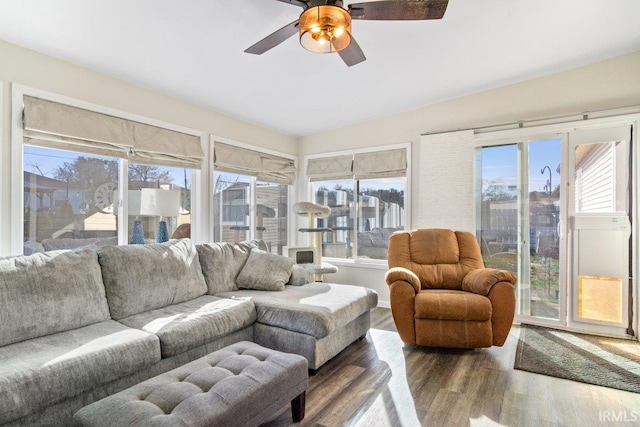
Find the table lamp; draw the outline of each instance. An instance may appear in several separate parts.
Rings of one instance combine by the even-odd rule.
[[[169,240],[169,236],[167,222],[162,218],[167,217],[175,217],[179,215],[180,201],[180,190],[171,190],[144,188],[140,190],[141,194],[140,207],[140,215],[153,216],[161,217],[159,218],[156,236],[156,241],[160,243]],[[134,232],[135,230],[135,222],[134,224]]]
[[[129,215],[135,215],[136,219],[134,220],[130,243],[133,244],[144,244],[144,235],[142,223],[140,219],[141,211],[141,190],[128,190],[128,211]]]

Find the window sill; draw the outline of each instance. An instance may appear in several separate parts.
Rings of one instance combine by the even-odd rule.
[[[387,260],[381,260],[371,261],[347,259],[323,257],[322,260],[329,263],[337,266],[341,266],[357,268],[362,268],[382,270],[387,270],[388,268]]]

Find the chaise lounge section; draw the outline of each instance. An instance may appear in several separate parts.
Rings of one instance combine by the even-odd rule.
[[[239,289],[235,280],[247,267],[252,249],[257,254],[267,247],[261,241],[196,245],[187,238],[159,244],[105,247],[100,249],[61,250],[0,259],[0,384],[0,425],[72,425],[72,414],[84,406],[240,341],[251,341],[273,349],[302,355],[308,360],[310,369],[316,369],[369,330],[369,310],[378,303],[375,292],[361,287],[316,283],[299,286],[283,285],[279,291]],[[292,275],[285,262],[282,274]]]
[[[299,354],[307,358],[310,369],[316,370],[352,342],[366,334],[370,325],[369,310],[377,305],[377,293],[368,288],[319,282],[308,283],[303,286],[284,285],[284,291],[270,291],[240,288],[235,281],[242,271],[250,270],[249,253],[251,249],[266,250],[264,243],[260,240],[236,245],[220,243],[199,245],[198,250],[210,294],[236,301],[250,301],[256,306],[257,318],[254,327],[254,342],[269,348]],[[267,273],[263,270],[257,270],[253,274],[264,277]],[[285,270],[284,276],[289,277],[291,270]]]

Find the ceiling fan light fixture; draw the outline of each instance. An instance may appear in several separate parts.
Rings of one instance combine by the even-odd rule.
[[[299,24],[300,44],[307,50],[318,53],[330,53],[337,52],[346,48],[351,43],[351,18],[348,12],[340,6],[332,5],[319,5],[306,10],[300,15]]]

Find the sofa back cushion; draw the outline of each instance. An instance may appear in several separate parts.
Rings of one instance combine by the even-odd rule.
[[[257,248],[261,250],[267,251],[268,249],[264,241],[260,240],[253,240],[236,243],[219,242],[199,245],[197,247],[203,274],[205,278],[209,294],[214,295],[220,292],[226,292],[238,290],[236,279],[246,262],[252,248]]]
[[[191,239],[179,239],[161,243],[141,245],[115,246],[104,247],[98,253],[104,283],[111,316],[115,321],[139,313],[190,300],[205,294],[207,289],[201,269],[197,252]]]
[[[104,286],[96,252],[92,250],[86,249],[81,251],[62,250],[0,259],[0,346],[6,345],[42,336],[78,328],[110,319]]]
[[[118,239],[116,235],[112,237],[102,238],[84,238],[80,239],[70,238],[50,238],[42,240],[42,244],[45,251],[68,249],[72,249],[87,248],[96,250],[107,245],[118,245]]]

